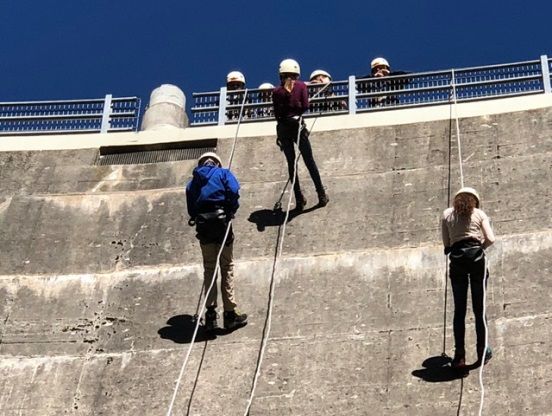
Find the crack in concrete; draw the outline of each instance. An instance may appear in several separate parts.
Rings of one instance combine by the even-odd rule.
[[[6,327],[9,320],[11,316],[12,310],[15,303],[17,293],[20,286],[20,279],[15,277],[14,288],[9,295],[6,300],[6,307],[5,305],[6,316],[0,329],[0,345],[4,344],[4,338],[6,331]]]

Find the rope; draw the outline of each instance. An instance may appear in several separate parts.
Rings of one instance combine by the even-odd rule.
[[[483,293],[483,319],[485,331],[485,342],[484,349],[482,353],[480,368],[479,370],[480,396],[479,416],[481,416],[483,410],[485,390],[483,380],[483,368],[485,364],[485,358],[488,346],[488,330],[487,323],[485,318],[486,314],[486,290],[487,266],[487,260],[485,255],[484,262]],[[458,150],[459,167],[460,175],[461,187],[464,187],[464,181],[462,161],[461,143],[460,136],[459,120],[457,108],[457,98],[455,78],[455,72],[453,68],[452,73],[452,84],[454,104]]]
[[[246,100],[248,90],[246,88],[244,92],[244,97],[241,105],[237,124],[236,131],[233,141],[228,163],[228,169],[230,169],[232,164],[233,159],[239,131],[241,125],[241,121],[243,116],[243,111]],[[196,308],[196,312],[194,316],[198,321],[200,316],[199,309],[200,304],[204,288],[204,283],[203,281],[198,301],[198,303]]]
[[[484,259],[484,275],[482,284],[483,292],[483,310],[482,312],[483,316],[482,318],[484,323],[485,335],[484,349],[483,350],[479,372],[480,393],[480,397],[479,416],[482,415],[484,400],[485,391],[484,387],[483,378],[483,368],[485,364],[485,359],[487,351],[488,345],[488,328],[486,320],[486,291],[487,269],[487,259],[485,254]]]
[[[183,375],[191,353],[198,331],[200,323],[200,319],[196,319],[196,323],[190,344],[179,374],[170,404],[167,412],[167,416],[171,416],[173,408]],[[196,311],[196,315],[201,316],[205,309],[208,297],[216,281],[216,277],[220,268],[220,258],[229,234],[232,223],[231,219],[228,223],[224,237],[217,255],[215,269],[211,281],[200,310]],[[237,127],[228,164],[229,168],[230,168],[234,154],[236,144],[241,120],[243,115],[243,109],[245,104],[247,93],[246,89],[244,93],[244,98],[240,108],[240,110]],[[200,301],[202,296],[204,285],[203,281],[202,290],[200,293]]]
[[[286,226],[288,221],[293,193],[291,191],[290,194],[287,205],[285,217],[283,222],[275,256],[269,291],[269,297],[267,315],[265,327],[266,329],[263,334],[262,341],[254,377],[249,397],[245,408],[244,416],[248,416],[249,414],[261,370],[261,366],[264,356],[271,328],[272,312],[274,300],[275,278],[278,261],[281,257],[282,250]],[[291,184],[291,189],[293,190],[298,173],[298,162],[301,155],[298,150],[294,163],[294,175]],[[303,117],[299,117],[299,124],[297,138],[295,144],[298,145],[300,138]]]
[[[447,318],[448,282],[449,277],[448,258],[445,254],[445,276],[444,299],[443,324],[443,341],[442,356],[447,358],[446,350]],[[447,207],[450,206],[451,192],[451,171],[452,163],[451,159],[452,149],[452,104],[450,109],[449,126],[449,138],[448,143],[449,147],[448,152],[448,173],[447,196]]]
[[[455,78],[455,71],[456,70],[452,69],[452,85],[453,91],[454,105],[456,124],[456,128],[458,148],[459,166],[460,171],[460,175],[461,187],[464,187],[464,180],[462,162],[462,157],[461,146],[460,135],[459,120],[457,108],[457,98]]]

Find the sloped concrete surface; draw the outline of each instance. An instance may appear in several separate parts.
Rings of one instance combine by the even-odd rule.
[[[165,415],[191,338],[201,279],[200,254],[193,230],[187,226],[183,187],[195,162],[189,161],[133,166],[93,166],[98,151],[93,150],[0,153],[0,248],[0,414]],[[452,354],[452,300],[449,287],[444,341],[445,262],[439,238],[438,218],[448,199],[449,178],[452,193],[459,187],[458,151],[449,121],[312,134],[313,149],[331,200],[326,208],[308,210],[287,223],[283,257],[275,283],[272,329],[250,415],[476,415],[479,407],[479,383],[476,370],[464,379],[455,378],[446,369],[429,365],[438,362],[445,341],[447,353]],[[547,360],[551,345],[551,257],[552,251],[550,171],[552,160],[552,110],[548,109],[460,120],[465,183],[479,189],[500,240],[489,251],[491,275],[488,288],[488,318],[495,357],[485,369],[485,415],[552,415],[550,395],[552,365]],[[275,245],[283,215],[271,211],[286,181],[286,166],[271,136],[238,141],[233,167],[242,184],[242,206],[235,221],[238,303],[251,316],[249,325],[233,333],[210,336],[200,331],[175,402],[174,415],[243,415],[252,383],[265,321]],[[299,172],[311,208],[317,198],[303,166]],[[231,140],[219,140],[219,152],[225,157],[230,153]],[[473,319],[468,319],[468,345],[474,345]],[[468,361],[476,361],[474,348],[468,350]]]

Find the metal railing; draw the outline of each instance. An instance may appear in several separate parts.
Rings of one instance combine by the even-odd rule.
[[[0,103],[0,135],[18,135],[80,133],[98,132],[102,133],[122,131],[137,131],[140,113],[140,99],[136,97],[130,97],[114,98],[108,94],[102,99],[69,100],[21,102],[8,102]]]
[[[552,93],[551,85],[552,61],[545,54],[537,60],[486,66],[390,76],[382,78],[370,78],[358,79],[351,75],[348,80],[334,82],[321,93],[322,84],[308,84],[311,105],[305,116],[313,116],[339,114],[351,114],[409,107],[415,107],[448,103],[455,99],[460,102],[543,93]],[[209,125],[220,125],[236,123],[245,91],[229,91],[224,87],[218,91],[193,94],[192,126]],[[248,89],[244,108],[243,122],[265,121],[274,119],[270,90]]]

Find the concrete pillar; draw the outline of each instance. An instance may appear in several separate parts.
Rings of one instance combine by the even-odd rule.
[[[164,84],[153,90],[150,97],[149,105],[143,117],[141,130],[150,130],[170,126],[180,128],[184,128],[188,126],[188,118],[185,109],[185,96],[182,90],[174,85],[168,84]]]

